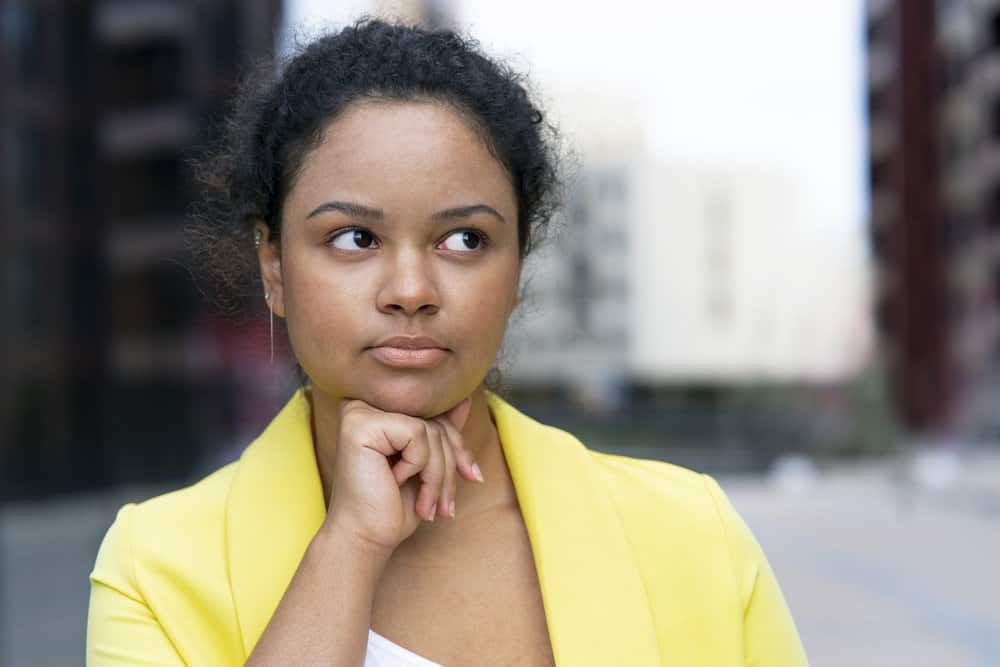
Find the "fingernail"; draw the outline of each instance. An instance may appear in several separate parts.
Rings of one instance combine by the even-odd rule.
[[[431,508],[430,512],[429,521],[432,522],[434,521],[436,512],[437,503],[434,503]]]
[[[455,502],[453,499],[449,504],[449,514],[450,518],[454,519],[455,517]]]
[[[483,476],[477,463],[473,463],[472,468],[473,473],[476,478],[479,482],[484,482]]]

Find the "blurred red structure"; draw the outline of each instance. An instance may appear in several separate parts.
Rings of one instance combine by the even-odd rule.
[[[911,435],[930,438],[977,437],[996,429],[995,400],[1000,394],[1000,202],[1000,39],[1000,2],[909,0],[867,0],[868,96],[870,119],[870,171],[873,248],[879,269],[877,313],[900,421]]]

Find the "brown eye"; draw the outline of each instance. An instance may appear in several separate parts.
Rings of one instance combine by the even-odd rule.
[[[481,248],[485,244],[485,240],[482,235],[474,231],[468,230],[459,230],[449,235],[443,243],[447,249],[461,252],[477,250]]]
[[[333,246],[345,250],[350,250],[367,249],[371,247],[374,241],[373,235],[368,231],[361,229],[347,229],[334,235],[331,240]]]

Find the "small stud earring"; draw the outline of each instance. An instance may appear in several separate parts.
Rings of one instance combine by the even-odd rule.
[[[261,243],[262,235],[261,231],[259,229],[254,231],[254,242],[255,248],[259,248]]]

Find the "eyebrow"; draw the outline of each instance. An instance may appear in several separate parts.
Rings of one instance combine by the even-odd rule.
[[[486,213],[494,217],[504,224],[506,222],[505,218],[496,210],[492,207],[481,203],[477,204],[455,207],[443,210],[436,213],[431,217],[436,220],[447,220],[465,218],[469,217],[478,213]]]
[[[315,209],[306,216],[307,219],[311,218],[326,212],[337,211],[352,217],[371,219],[380,219],[384,218],[383,210],[370,208],[359,204],[341,201],[330,201],[322,204]]]
[[[341,201],[330,201],[322,204],[307,215],[306,220],[326,212],[336,211],[352,217],[373,220],[384,220],[384,212],[380,209],[371,208],[357,203]],[[434,220],[450,220],[466,218],[479,213],[485,213],[491,215],[504,224],[506,219],[495,209],[488,205],[480,203],[449,208],[435,213],[430,218]]]

